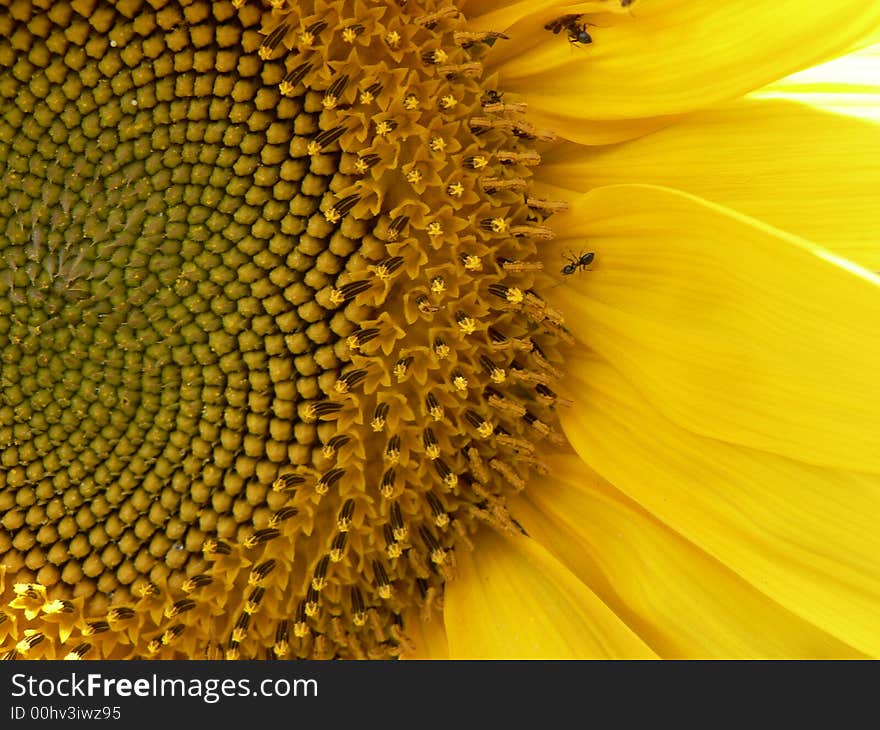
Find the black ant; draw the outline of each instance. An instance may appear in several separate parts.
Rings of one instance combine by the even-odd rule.
[[[561,269],[561,273],[566,276],[572,275],[580,269],[586,270],[589,265],[594,261],[595,256],[594,252],[586,252],[582,253],[578,256],[574,255],[572,251],[563,255],[568,263]]]
[[[573,15],[569,14],[561,17],[546,24],[543,28],[556,34],[563,30],[567,30],[569,42],[573,44],[581,43],[586,44],[592,43],[592,38],[586,29],[588,23],[578,23],[578,19],[583,16],[575,14]]]

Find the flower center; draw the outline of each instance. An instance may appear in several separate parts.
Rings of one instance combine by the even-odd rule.
[[[551,138],[522,119],[523,105],[508,102],[484,77],[480,60],[501,34],[470,31],[456,8],[431,4],[302,3],[34,0],[0,8],[0,93],[8,110],[0,121],[0,172],[9,189],[0,203],[0,345],[3,351],[0,414],[0,562],[11,577],[0,627],[14,638],[12,654],[55,656],[378,657],[396,655],[407,641],[402,617],[411,606],[437,609],[456,554],[481,523],[516,530],[504,504],[541,465],[537,441],[554,438],[558,343],[568,339],[560,315],[531,290],[537,243],[552,236],[543,221],[562,205],[529,196],[529,168],[540,161],[529,141]]]

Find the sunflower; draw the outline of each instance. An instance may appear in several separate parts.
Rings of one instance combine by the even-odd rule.
[[[876,133],[860,117],[822,112],[822,82],[787,75],[865,45],[880,25],[880,9],[865,3],[726,2],[448,3],[257,0],[17,0],[0,2],[0,157],[4,189],[0,205],[0,464],[0,648],[9,657],[681,657],[714,656],[857,657],[880,654],[878,564],[877,362]]]

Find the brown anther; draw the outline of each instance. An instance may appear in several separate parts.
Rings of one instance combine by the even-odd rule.
[[[329,557],[332,562],[338,562],[342,561],[347,541],[348,532],[340,532],[334,539],[330,550]]]
[[[319,561],[315,569],[311,583],[312,588],[316,591],[320,592],[326,585],[326,577],[330,562],[330,556],[325,554]]]
[[[425,408],[426,412],[433,420],[438,421],[442,420],[444,416],[444,410],[433,394],[429,393],[426,397],[425,402]]]
[[[406,540],[408,532],[405,524],[403,520],[402,512],[398,502],[393,502],[391,505],[389,515],[390,523],[393,531],[393,535],[396,541],[402,541]]]
[[[392,371],[398,382],[402,382],[406,377],[408,371],[414,359],[411,355],[398,360]]]
[[[269,520],[269,527],[275,527],[298,514],[299,510],[295,507],[285,507],[275,512]]]
[[[305,482],[305,478],[299,475],[291,474],[285,474],[278,477],[273,483],[272,487],[274,491],[286,491],[284,492],[294,491]]]
[[[314,419],[328,420],[336,416],[343,409],[343,404],[330,401],[319,401],[309,405],[309,415]]]
[[[394,495],[396,473],[393,467],[386,470],[383,474],[380,486],[380,493],[384,498],[389,499]]]
[[[386,420],[389,410],[389,405],[386,403],[379,403],[374,410],[373,416],[370,423],[371,427],[374,432],[379,432],[383,430],[386,424]]]
[[[389,440],[384,453],[384,458],[393,464],[398,462],[400,457],[400,439],[398,435],[394,435]]]
[[[330,488],[334,486],[345,473],[346,470],[341,468],[333,468],[323,474],[317,483],[315,489],[316,493],[320,495],[326,494]]]
[[[277,529],[273,528],[265,528],[254,531],[243,543],[246,548],[251,548],[269,541],[279,536],[281,532]]]
[[[362,594],[360,590],[357,586],[353,586],[350,591],[350,596],[352,619],[355,626],[364,626],[366,622],[366,612]]]
[[[346,532],[351,528],[355,505],[355,501],[352,499],[348,499],[343,505],[339,512],[336,522],[337,530],[342,533]]]
[[[541,158],[537,152],[533,151],[514,152],[512,151],[500,151],[496,153],[496,159],[503,165],[519,164],[525,166],[536,166],[540,164]]]
[[[88,643],[82,643],[73,648],[64,658],[66,660],[81,660],[89,652],[92,647],[92,645]]]
[[[436,472],[446,486],[453,490],[457,487],[458,481],[458,477],[446,464],[442,459],[437,459],[433,461]]]
[[[439,308],[431,303],[427,296],[420,294],[415,299],[416,304],[422,314],[431,314],[439,311]]]
[[[349,130],[343,125],[331,129],[322,131],[317,134],[309,144],[308,153],[314,155],[324,150],[344,135]]]
[[[343,374],[336,382],[335,389],[338,393],[347,393],[358,386],[367,376],[367,371],[364,369],[355,369]]]
[[[282,22],[269,33],[263,41],[258,52],[261,59],[266,60],[270,58],[275,50],[282,41],[290,28],[289,24]]]
[[[351,440],[349,436],[344,434],[337,434],[330,438],[322,448],[323,455],[327,458],[331,458],[344,446]]]
[[[249,574],[248,584],[252,586],[258,585],[261,582],[276,568],[276,561],[273,559],[269,559],[254,567]]]
[[[373,568],[374,582],[376,583],[378,590],[378,594],[381,598],[386,599],[390,598],[392,592],[388,577],[383,565],[378,560],[374,560],[372,564]]]
[[[449,524],[449,516],[439,498],[434,493],[430,491],[426,493],[426,499],[429,505],[435,525],[442,528]]]
[[[279,84],[279,89],[283,96],[293,96],[297,87],[313,69],[312,65],[308,63],[302,63],[287,73]]]

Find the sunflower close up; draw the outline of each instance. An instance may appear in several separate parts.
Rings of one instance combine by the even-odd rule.
[[[868,657],[880,655],[880,383],[880,130],[876,116],[880,5],[861,2],[594,0],[585,3],[404,0],[0,0],[0,654],[8,658],[441,658]]]

